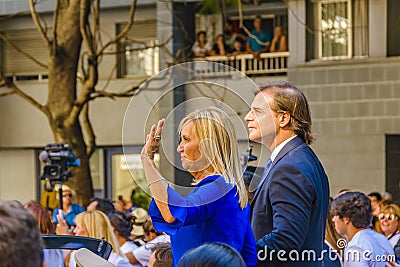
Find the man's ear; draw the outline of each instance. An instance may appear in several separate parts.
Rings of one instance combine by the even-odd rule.
[[[291,118],[291,114],[290,116],[289,112],[284,112],[279,114],[279,125],[282,129],[283,128],[289,125],[290,120]]]
[[[343,221],[345,224],[349,224],[350,222],[350,221],[349,217],[343,217]]]

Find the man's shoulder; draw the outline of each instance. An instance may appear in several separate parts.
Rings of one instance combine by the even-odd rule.
[[[85,211],[85,208],[82,206],[78,204],[74,203],[72,205],[71,203],[71,208],[75,211],[80,213],[81,212]]]
[[[297,159],[293,162],[301,161],[305,161],[308,160],[310,156],[317,158],[315,152],[299,137],[297,137],[291,140],[286,144],[285,145],[277,156],[279,158],[285,159],[287,161],[293,161],[293,159]]]
[[[322,164],[314,152],[302,139],[297,137],[286,144],[277,156],[277,161],[271,171],[282,171],[297,170],[303,174],[308,177],[320,177],[321,175],[326,176],[326,174]],[[320,175],[315,176],[316,172]]]
[[[388,247],[390,244],[388,240],[385,236],[370,229],[364,229],[366,230],[362,230],[356,234],[348,244],[348,247],[351,248],[359,247],[363,249],[363,250],[367,249],[371,249],[374,245],[375,244],[383,244],[388,243]]]

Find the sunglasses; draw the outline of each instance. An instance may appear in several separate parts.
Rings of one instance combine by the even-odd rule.
[[[390,221],[395,220],[393,219],[397,216],[393,214],[388,214],[380,213],[378,216],[379,220],[384,220],[382,219],[386,218],[386,220]]]
[[[72,194],[64,194],[61,196],[66,197],[72,197]]]

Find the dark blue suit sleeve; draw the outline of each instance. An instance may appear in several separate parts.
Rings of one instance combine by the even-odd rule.
[[[296,166],[290,164],[281,165],[272,173],[269,185],[269,196],[271,203],[273,215],[273,227],[272,232],[266,235],[257,241],[257,246],[262,247],[266,246],[270,250],[284,250],[288,251],[294,249],[296,250],[301,248],[308,233],[313,203],[315,198],[315,193],[314,188],[304,173]]]

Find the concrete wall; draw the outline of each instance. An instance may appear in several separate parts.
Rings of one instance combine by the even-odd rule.
[[[316,134],[317,140],[313,147],[325,167],[331,183],[331,195],[335,195],[342,188],[356,189],[368,193],[372,191],[385,192],[385,134],[400,134],[400,58],[379,60],[349,61],[341,64],[325,66],[321,64],[310,64],[291,69],[288,78],[306,94],[310,103],[313,121],[313,130]]]
[[[0,199],[14,199],[18,200],[22,203],[25,203],[31,200],[36,200],[36,185],[34,151],[32,150],[12,149],[14,150],[0,150]]]

